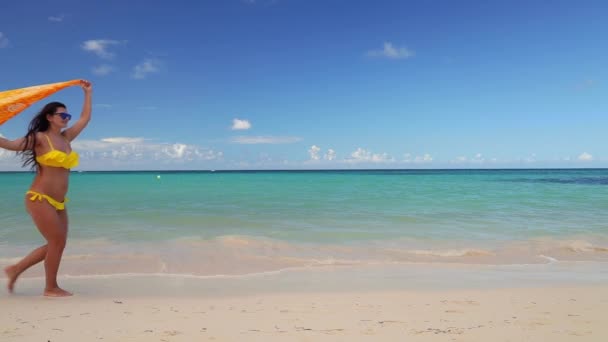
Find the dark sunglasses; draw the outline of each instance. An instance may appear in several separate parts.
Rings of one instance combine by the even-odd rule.
[[[56,115],[60,115],[60,116],[62,120],[71,120],[72,116],[72,115],[68,113],[63,112],[61,113],[55,113]]]

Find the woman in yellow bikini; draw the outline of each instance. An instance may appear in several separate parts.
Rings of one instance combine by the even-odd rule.
[[[83,80],[79,83],[84,91],[84,105],[80,118],[71,127],[67,128],[71,115],[67,113],[66,106],[58,102],[52,102],[46,105],[33,119],[30,123],[27,134],[22,138],[12,141],[0,137],[0,148],[19,152],[23,156],[24,166],[30,166],[37,171],[33,182],[25,197],[25,205],[27,210],[40,232],[46,240],[46,244],[34,250],[17,263],[4,269],[8,279],[8,289],[11,293],[18,276],[32,266],[44,260],[46,283],[44,291],[45,296],[59,297],[72,295],[71,293],[60,288],[57,282],[57,275],[63,252],[66,245],[68,230],[68,216],[66,207],[69,175],[70,169],[78,165],[79,156],[71,147],[70,142],[74,140],[87,125],[91,117],[92,86],[90,82]]]

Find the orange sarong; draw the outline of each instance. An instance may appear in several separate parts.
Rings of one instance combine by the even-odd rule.
[[[55,93],[67,87],[80,84],[80,80],[73,80],[69,81],[35,86],[0,92],[0,125],[18,114],[36,102]]]

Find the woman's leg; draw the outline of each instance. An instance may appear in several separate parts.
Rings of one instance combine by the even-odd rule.
[[[46,257],[47,251],[47,245],[43,245],[29,253],[29,254],[17,263],[13,265],[6,267],[4,270],[8,278],[8,289],[12,294],[14,287],[15,283],[20,274],[34,265],[42,261]]]
[[[26,201],[26,206],[33,220],[40,232],[47,241],[46,250],[46,254],[44,259],[46,282],[44,293],[45,296],[68,296],[72,294],[64,290],[59,287],[57,281],[57,275],[62,256],[67,240],[67,213],[57,210],[44,200],[42,201]]]

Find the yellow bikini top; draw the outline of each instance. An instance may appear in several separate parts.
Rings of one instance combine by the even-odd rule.
[[[44,134],[51,148],[50,151],[42,155],[36,157],[36,161],[40,164],[47,166],[56,167],[62,167],[68,169],[75,167],[79,164],[79,155],[73,150],[68,154],[60,150],[54,149],[53,145],[50,139],[47,134]]]

